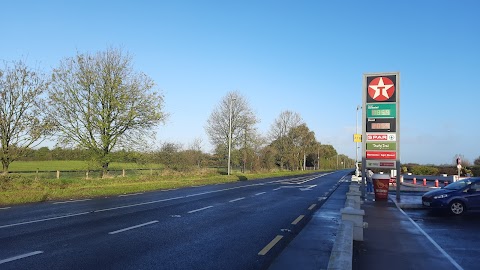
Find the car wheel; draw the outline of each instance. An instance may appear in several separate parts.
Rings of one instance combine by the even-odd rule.
[[[460,201],[453,201],[452,203],[451,201],[449,208],[451,213],[455,215],[460,215],[464,213],[465,211],[465,205]]]

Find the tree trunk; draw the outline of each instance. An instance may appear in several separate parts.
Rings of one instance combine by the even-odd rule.
[[[7,175],[9,170],[10,161],[8,157],[3,157],[2,160],[2,166],[3,168],[2,173],[3,175]]]
[[[103,162],[102,165],[102,178],[104,178],[108,176],[108,170],[109,162]]]

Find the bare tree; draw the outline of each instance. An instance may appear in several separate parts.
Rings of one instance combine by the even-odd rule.
[[[188,152],[189,150],[189,156],[197,166],[198,167],[200,168],[201,166],[203,156],[202,149],[202,142],[203,144],[202,138],[198,137],[196,138],[195,138],[189,147]]]
[[[78,54],[74,57],[64,59],[53,73],[50,94],[50,101],[49,112],[53,117],[59,130],[59,143],[67,145],[76,145],[89,150],[98,160],[102,166],[104,175],[108,172],[108,168],[110,161],[110,154],[116,146],[132,145],[153,134],[152,128],[165,120],[166,115],[163,111],[163,96],[153,90],[154,86],[153,80],[145,74],[133,71],[132,58],[118,49],[111,48],[95,54]]]
[[[9,63],[4,61],[4,67],[0,71],[0,132],[1,148],[0,157],[2,164],[4,174],[8,173],[9,165],[15,160],[22,156],[28,148],[38,145],[52,130],[52,125],[45,113],[45,105],[42,95],[48,88],[48,84],[45,75],[28,67],[21,61]]]
[[[476,166],[480,166],[480,156],[478,157],[474,160],[474,165]]]
[[[210,138],[211,143],[216,146],[216,149],[223,147],[227,148],[230,130],[230,116],[231,118],[232,148],[244,144],[245,139],[250,140],[249,134],[255,131],[255,126],[259,121],[251,109],[246,99],[236,91],[228,93],[221,101],[211,114],[209,119],[207,120],[206,131]]]
[[[289,144],[288,137],[289,132],[294,128],[300,126],[303,122],[301,116],[297,113],[287,110],[281,112],[279,116],[276,118],[270,129],[269,136],[273,144],[272,145],[277,149],[278,160],[280,164],[280,168],[283,170],[284,164],[289,157],[287,148]]]

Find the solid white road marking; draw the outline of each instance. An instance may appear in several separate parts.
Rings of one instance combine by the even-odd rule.
[[[115,231],[107,233],[109,234],[115,234],[123,232],[134,229],[145,226],[159,222],[156,220],[153,221],[137,225],[122,229]]]
[[[124,194],[118,196],[120,197],[125,197],[139,195],[144,194],[142,193],[135,193],[131,194]]]
[[[199,209],[193,210],[188,212],[189,214],[205,210],[214,207],[212,206],[206,206],[208,207],[204,207]]]
[[[92,199],[82,199],[80,200],[74,200],[66,201],[51,203],[54,204],[63,204],[70,203],[79,202],[88,201]]]
[[[108,208],[104,209],[94,210],[90,212],[85,212],[72,214],[68,214],[60,216],[44,219],[35,220],[5,225],[1,225],[0,228],[4,228],[40,222],[53,220],[82,215],[93,213],[109,211],[120,209],[122,209],[139,206],[146,205],[175,200],[191,197],[220,192],[249,187],[264,185],[263,183],[254,184],[246,185],[235,187],[211,191],[198,193],[185,196],[182,196],[165,199],[150,201],[147,202],[121,206],[117,207]]]
[[[115,210],[120,209],[128,208],[138,206],[146,205],[151,204],[168,201],[180,199],[185,197],[181,196],[183,197],[175,197],[167,199],[158,200],[141,203],[134,204],[130,205],[126,205],[117,207],[103,209],[92,211],[95,212],[102,212]]]
[[[5,259],[1,260],[0,259],[0,264],[2,264],[13,261],[21,259],[32,256],[36,255],[41,254],[44,252],[42,251],[34,251],[36,252],[32,252],[20,255]]]
[[[229,201],[230,203],[238,201],[245,199],[245,197],[240,198],[234,199]]]
[[[49,218],[37,220],[28,221],[24,222],[17,223],[4,225],[0,226],[0,228],[14,227],[15,226],[29,224],[36,223],[40,222],[53,220],[60,219],[77,216],[89,214],[91,212],[81,212],[83,213],[71,214],[60,216]]]
[[[4,208],[0,208],[0,210],[4,210],[12,208],[10,207],[2,207]]]
[[[463,268],[438,245],[424,230],[403,211],[399,206],[395,200],[393,200],[396,206],[409,220],[428,240],[444,255],[451,264],[455,266],[455,268],[459,270],[463,270]]]

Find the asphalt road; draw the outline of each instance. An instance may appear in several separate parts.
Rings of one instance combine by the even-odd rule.
[[[453,216],[445,212],[424,210],[404,210],[412,220],[416,222],[422,229],[447,255],[444,256],[446,265],[451,265],[450,260],[454,260],[463,270],[472,270],[479,269],[479,262],[480,248],[479,244],[480,238],[479,232],[480,224],[480,211],[468,212],[461,216]]]
[[[0,208],[0,269],[243,269],[266,269],[273,260],[304,226],[311,215],[335,189],[339,181],[349,170],[296,177],[243,181],[233,183],[135,194],[106,198],[22,205],[9,208]]]

